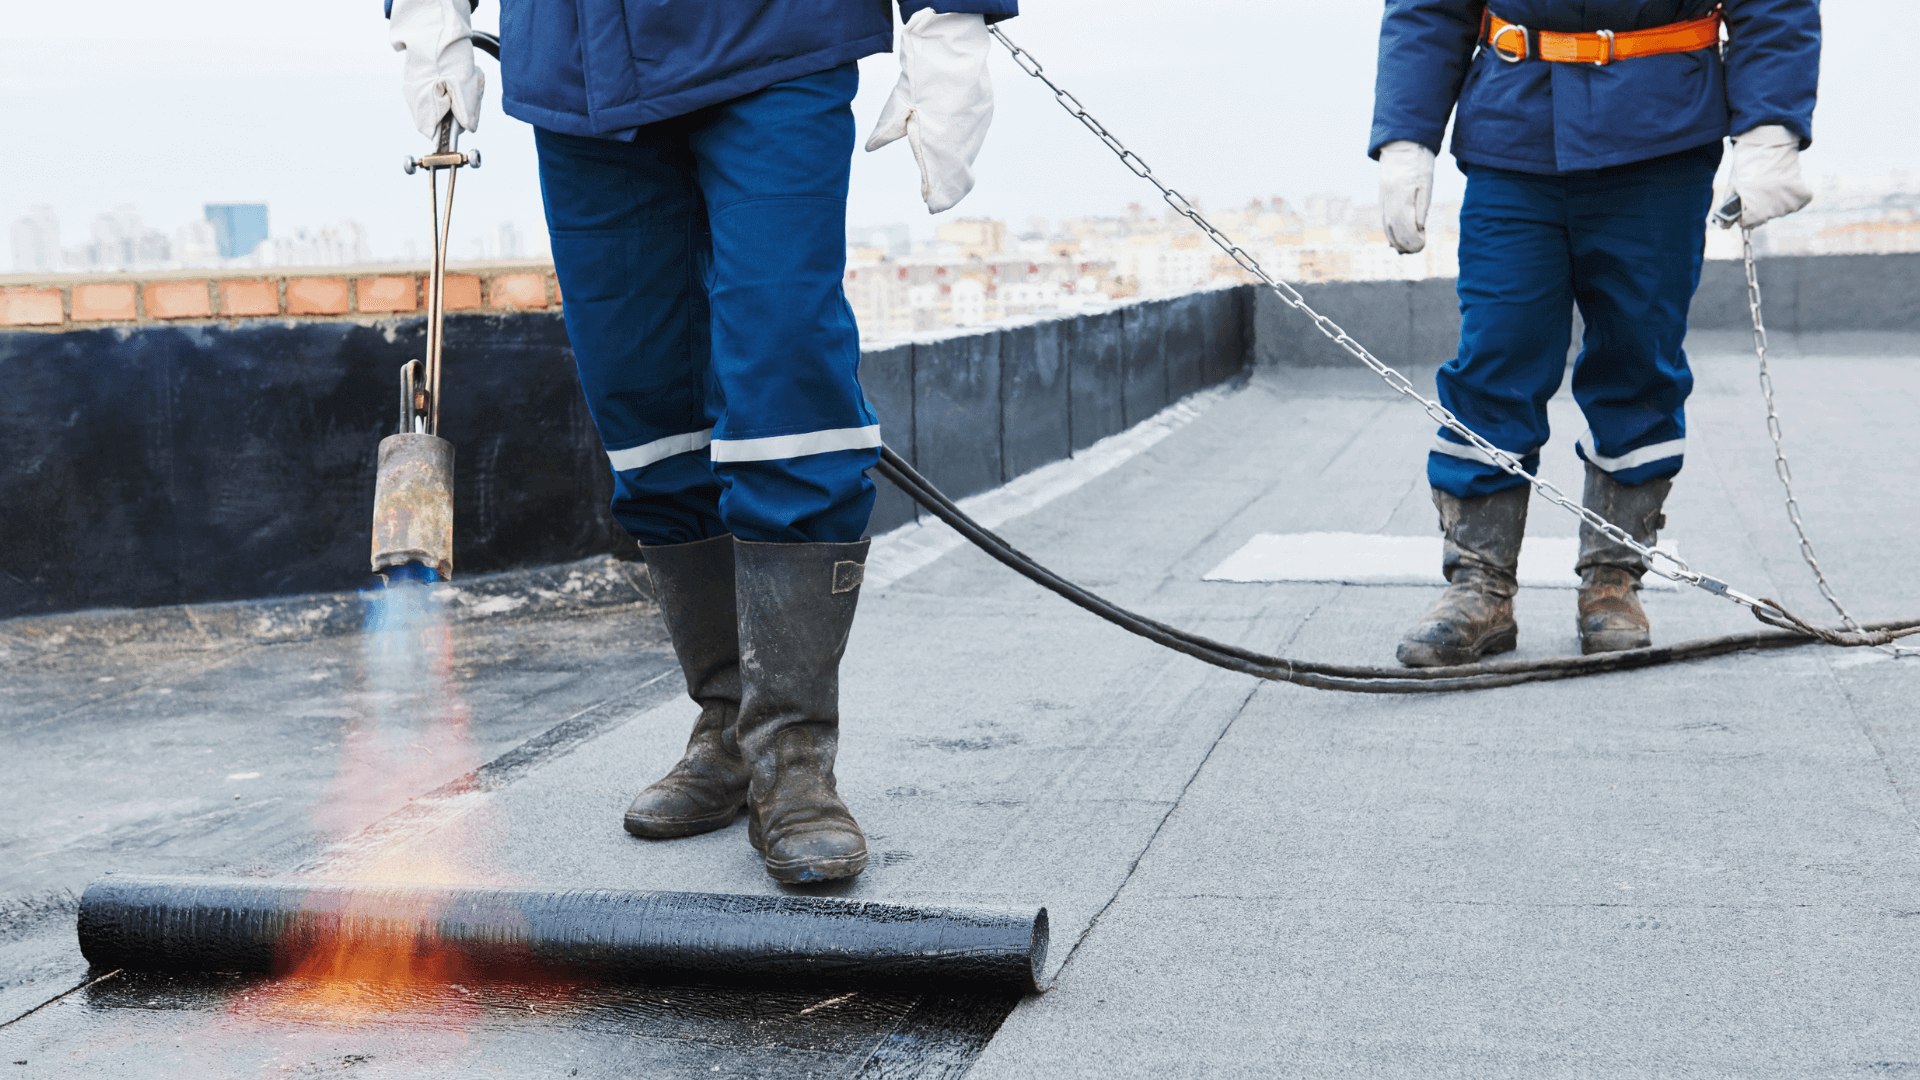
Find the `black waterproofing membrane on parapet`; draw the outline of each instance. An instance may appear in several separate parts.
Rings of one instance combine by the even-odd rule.
[[[81,951],[96,968],[276,972],[296,970],[305,957],[337,952],[388,949],[450,957],[476,971],[576,979],[686,980],[752,984],[959,985],[1036,992],[1048,945],[1047,912],[914,907],[791,895],[763,896],[611,890],[107,875],[91,884],[82,896],[78,922]]]

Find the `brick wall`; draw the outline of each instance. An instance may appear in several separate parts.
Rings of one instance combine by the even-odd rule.
[[[0,276],[0,329],[53,332],[108,326],[166,325],[295,317],[305,319],[395,317],[426,310],[428,274],[424,268],[375,266],[224,274],[175,273],[115,276],[67,276],[36,278]],[[449,271],[444,298],[448,312],[503,313],[558,308],[562,300],[551,266],[534,262],[463,266]]]

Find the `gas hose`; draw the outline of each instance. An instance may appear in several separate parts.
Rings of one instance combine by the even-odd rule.
[[[889,447],[883,446],[877,471],[924,508],[1002,564],[1078,606],[1138,636],[1227,670],[1319,689],[1379,694],[1455,692],[1574,678],[1709,658],[1749,650],[1781,649],[1819,642],[1813,635],[1789,631],[1765,631],[1721,636],[1593,655],[1532,660],[1504,660],[1431,668],[1392,668],[1328,664],[1264,654],[1190,633],[1131,611],[1060,577],[973,520]],[[1920,627],[1920,619],[1866,624],[1865,629],[1898,631]]]

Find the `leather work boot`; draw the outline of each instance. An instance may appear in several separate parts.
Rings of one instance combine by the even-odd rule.
[[[738,740],[750,770],[749,841],[764,857],[768,874],[785,883],[813,883],[855,876],[865,868],[868,848],[859,826],[838,795],[833,771],[838,737],[838,669],[847,641],[863,576],[868,543],[739,543],[735,549],[742,684]]]
[[[1486,656],[1514,650],[1518,641],[1512,601],[1517,588],[1516,573],[1531,487],[1523,485],[1484,496],[1464,500],[1436,488],[1432,490],[1444,538],[1443,572],[1449,584],[1436,606],[1402,640],[1396,653],[1400,663],[1412,667],[1432,667],[1471,663]]]
[[[1584,655],[1650,646],[1650,625],[1638,595],[1647,563],[1638,553],[1583,522],[1576,568],[1581,580],[1578,596],[1578,628]],[[1651,548],[1666,520],[1661,508],[1673,484],[1669,477],[1629,486],[1616,482],[1611,475],[1588,462],[1583,505],[1628,533],[1638,543]]]
[[[642,546],[654,593],[687,682],[688,694],[702,708],[683,757],[666,776],[640,792],[624,816],[625,830],[636,836],[654,839],[688,836],[720,829],[731,823],[745,804],[750,777],[735,732],[741,694],[734,582],[734,538],[731,534],[680,545]]]

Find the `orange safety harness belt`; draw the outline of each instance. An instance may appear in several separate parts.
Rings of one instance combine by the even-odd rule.
[[[1504,61],[1515,63],[1530,59],[1603,66],[1616,61],[1645,56],[1696,51],[1718,45],[1723,14],[1718,8],[1705,18],[1637,31],[1570,33],[1534,30],[1502,19],[1485,10],[1482,18],[1482,42]]]

